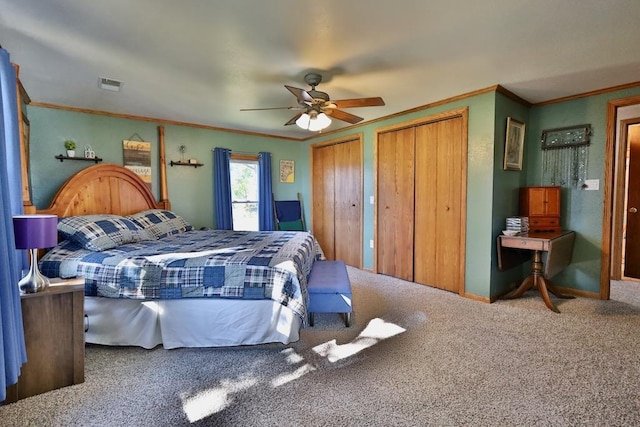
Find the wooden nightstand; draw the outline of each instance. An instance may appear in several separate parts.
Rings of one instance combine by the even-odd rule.
[[[27,362],[22,368],[18,383],[7,388],[7,397],[4,403],[9,403],[31,396],[66,386],[84,382],[84,278],[75,278],[71,279],[51,279],[51,285],[45,292],[21,295],[21,301],[27,356]]]

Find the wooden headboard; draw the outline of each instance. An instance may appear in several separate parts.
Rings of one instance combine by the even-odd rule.
[[[161,201],[157,202],[147,185],[140,177],[130,170],[122,166],[114,164],[101,164],[85,168],[69,178],[58,190],[49,207],[35,212],[45,214],[54,214],[61,217],[96,214],[105,214],[128,215],[148,209],[171,209],[171,205],[168,199],[164,142],[164,128],[159,125],[159,168]],[[33,206],[28,198],[23,201],[26,213],[31,213]]]
[[[102,164],[89,167],[80,171],[68,179],[57,192],[50,206],[46,209],[37,211],[40,213],[55,214],[61,217],[95,214],[106,214],[127,215],[149,209],[161,208],[170,209],[166,202],[158,203],[146,184],[131,170],[115,164]]]

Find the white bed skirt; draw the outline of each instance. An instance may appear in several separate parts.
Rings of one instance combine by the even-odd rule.
[[[298,340],[302,322],[299,316],[285,306],[270,300],[177,299],[173,300],[150,300],[146,301],[95,297],[85,297],[85,311],[87,326],[85,342],[95,344],[114,346],[138,346],[149,349],[161,344],[167,349],[183,347],[215,347],[259,344],[276,342],[287,344]]]

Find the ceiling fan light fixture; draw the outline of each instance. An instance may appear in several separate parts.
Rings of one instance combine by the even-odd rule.
[[[310,117],[308,113],[303,113],[296,121],[296,125],[303,129],[308,130],[310,121]]]
[[[324,113],[319,113],[313,110],[308,113],[303,113],[296,121],[296,123],[300,128],[311,131],[320,131],[328,127],[331,123],[331,119]]]

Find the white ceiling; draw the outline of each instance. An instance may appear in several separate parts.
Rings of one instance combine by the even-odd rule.
[[[0,0],[0,45],[10,52],[12,61],[20,65],[20,77],[33,101],[298,138],[310,136],[295,126],[282,126],[297,112],[286,110],[240,112],[244,108],[296,106],[295,98],[283,84],[308,89],[303,76],[310,71],[321,71],[325,80],[317,87],[335,99],[381,96],[387,104],[382,107],[353,108],[344,110],[370,120],[497,84],[534,103],[640,81],[640,0],[212,0],[208,1],[144,0]],[[118,93],[98,89],[99,76],[123,81],[122,91]],[[349,124],[335,120],[328,130],[345,128]]]

